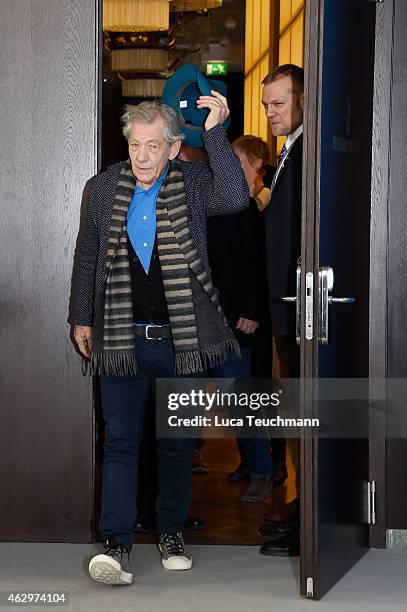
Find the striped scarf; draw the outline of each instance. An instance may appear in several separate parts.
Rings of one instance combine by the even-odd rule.
[[[187,206],[181,167],[178,162],[173,161],[158,195],[156,208],[157,222],[157,247],[175,354],[175,374],[191,374],[200,372],[226,361],[231,350],[240,356],[239,346],[223,314],[216,289],[194,246],[187,219]],[[138,370],[135,353],[132,292],[127,241],[127,212],[134,193],[136,183],[129,161],[121,171],[113,204],[105,265],[105,285],[104,302],[95,306],[94,339],[91,363],[92,372],[106,375],[127,376],[136,374]]]

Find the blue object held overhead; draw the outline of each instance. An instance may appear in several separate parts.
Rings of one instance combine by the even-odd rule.
[[[185,136],[184,144],[192,147],[199,148],[204,146],[202,135],[205,131],[204,126],[207,117],[209,113],[209,109],[198,109],[196,105],[197,98],[202,95],[211,95],[211,90],[217,91],[223,96],[227,97],[227,88],[226,84],[218,80],[208,79],[192,64],[186,64],[178,69],[168,80],[165,86],[162,97],[162,102],[173,108],[179,117],[181,128]],[[230,123],[230,116],[223,122],[223,126],[226,130]]]

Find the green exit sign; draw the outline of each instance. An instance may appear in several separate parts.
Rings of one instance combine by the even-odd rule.
[[[222,76],[227,75],[228,71],[228,66],[227,62],[210,62],[206,64],[206,75],[209,76]]]

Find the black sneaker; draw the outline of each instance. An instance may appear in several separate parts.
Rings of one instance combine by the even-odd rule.
[[[166,533],[160,534],[159,543],[159,548],[161,553],[162,565],[169,570],[189,570],[192,566],[192,560],[190,556],[186,554],[184,547],[184,543],[181,532],[177,533]]]
[[[89,572],[90,576],[94,581],[112,585],[127,585],[132,583],[133,578],[133,574],[123,570],[123,557],[127,554],[127,563],[129,563],[129,550],[124,546],[117,544],[107,545],[105,553],[94,556],[89,563]]]

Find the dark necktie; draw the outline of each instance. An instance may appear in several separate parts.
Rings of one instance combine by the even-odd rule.
[[[278,164],[280,164],[285,155],[287,151],[287,148],[285,142],[278,157]]]

